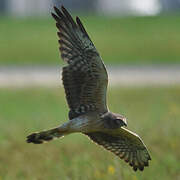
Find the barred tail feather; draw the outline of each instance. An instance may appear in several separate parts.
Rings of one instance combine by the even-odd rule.
[[[56,138],[59,138],[64,136],[65,135],[65,131],[62,131],[58,128],[53,128],[55,129],[46,130],[48,131],[43,131],[35,133],[33,133],[28,136],[27,137],[26,143],[27,141],[27,143],[42,144],[42,143],[50,141]]]

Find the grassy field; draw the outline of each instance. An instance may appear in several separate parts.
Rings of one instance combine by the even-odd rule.
[[[112,111],[116,112],[120,112],[128,117],[128,128],[136,132],[141,136],[148,147],[152,158],[149,168],[145,168],[144,172],[133,172],[131,168],[124,162],[117,157],[92,143],[85,136],[78,134],[70,135],[62,139],[41,145],[26,144],[25,138],[29,133],[56,126],[67,120],[67,114],[68,110],[65,101],[63,89],[42,89],[16,90],[0,89],[0,96],[1,101],[0,106],[0,125],[1,129],[0,134],[0,179],[5,180],[42,180],[51,179],[56,180],[60,179],[65,180],[107,180],[111,179],[116,180],[157,180],[161,179],[166,180],[179,180],[180,176],[180,168],[179,164],[180,160],[180,145],[179,141],[180,137],[179,131],[180,123],[180,87],[164,88],[110,89],[108,96],[109,106]]]
[[[93,16],[80,16],[86,27],[92,39],[103,58],[106,63],[133,64],[157,64],[166,63],[175,64],[180,62],[180,55],[179,51],[180,47],[180,38],[179,34],[180,30],[180,16],[178,15],[150,17],[136,17],[116,18]],[[56,65],[60,63],[58,48],[55,23],[52,18],[38,18],[16,19],[1,17],[0,20],[0,28],[1,32],[0,39],[1,43],[0,44],[0,65],[6,65],[10,64],[17,65],[32,65],[37,64],[50,65]]]

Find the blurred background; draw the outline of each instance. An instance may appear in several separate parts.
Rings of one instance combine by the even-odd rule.
[[[179,141],[180,111],[180,0],[174,0],[85,0],[33,0],[29,1],[23,0],[0,0],[0,125],[1,129],[0,134],[0,179],[38,179],[91,180],[108,179],[121,180],[155,179],[180,179],[180,145]],[[41,145],[32,145],[25,142],[26,136],[32,132],[53,127],[68,120],[67,116],[68,110],[61,80],[61,68],[64,64],[59,55],[55,23],[50,14],[54,5],[59,6],[63,4],[74,16],[79,16],[91,38],[106,64],[109,74],[108,102],[110,110],[125,115],[128,120],[128,128],[140,135],[149,149],[152,159],[149,168],[145,168],[144,172],[133,172],[129,166],[117,157],[90,142],[88,138],[79,134],[70,135],[60,140]]]

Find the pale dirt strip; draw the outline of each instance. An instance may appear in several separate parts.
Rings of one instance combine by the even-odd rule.
[[[113,87],[113,86],[126,87],[132,87],[161,86],[169,86],[180,85],[180,66],[143,66],[139,67],[135,66],[108,67],[107,67],[109,75],[109,85]],[[23,88],[42,87],[46,87],[50,88],[62,86],[61,75],[61,67],[0,67],[0,88]]]

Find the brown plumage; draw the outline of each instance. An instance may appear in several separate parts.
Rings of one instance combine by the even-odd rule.
[[[52,140],[55,137],[59,137],[76,132],[80,132],[86,135],[97,144],[112,152],[116,155],[125,160],[136,171],[137,169],[142,170],[149,164],[150,156],[146,147],[139,136],[125,128],[122,126],[127,126],[126,119],[124,116],[110,112],[107,106],[106,99],[107,86],[108,82],[108,77],[106,69],[102,60],[94,45],[88,35],[79,18],[76,16],[76,23],[66,9],[62,5],[61,10],[54,8],[56,14],[52,13],[53,18],[56,20],[56,25],[58,29],[58,33],[60,47],[61,57],[69,65],[63,67],[62,78],[65,90],[67,102],[70,110],[69,113],[69,119],[71,120],[56,128],[50,129],[50,130],[32,134],[27,137],[27,142],[30,143],[40,144],[46,141]]]
[[[106,70],[100,56],[84,28],[79,18],[77,17],[75,22],[64,7],[62,7],[62,12],[56,8],[54,8],[57,15],[52,13],[52,15],[56,21],[56,25],[59,30],[58,34],[59,38],[61,56],[63,60],[69,64],[63,68],[62,78],[66,94],[67,101],[70,109],[69,116],[71,120],[82,113],[96,110],[100,112],[107,112],[106,101],[106,93],[108,79]]]

